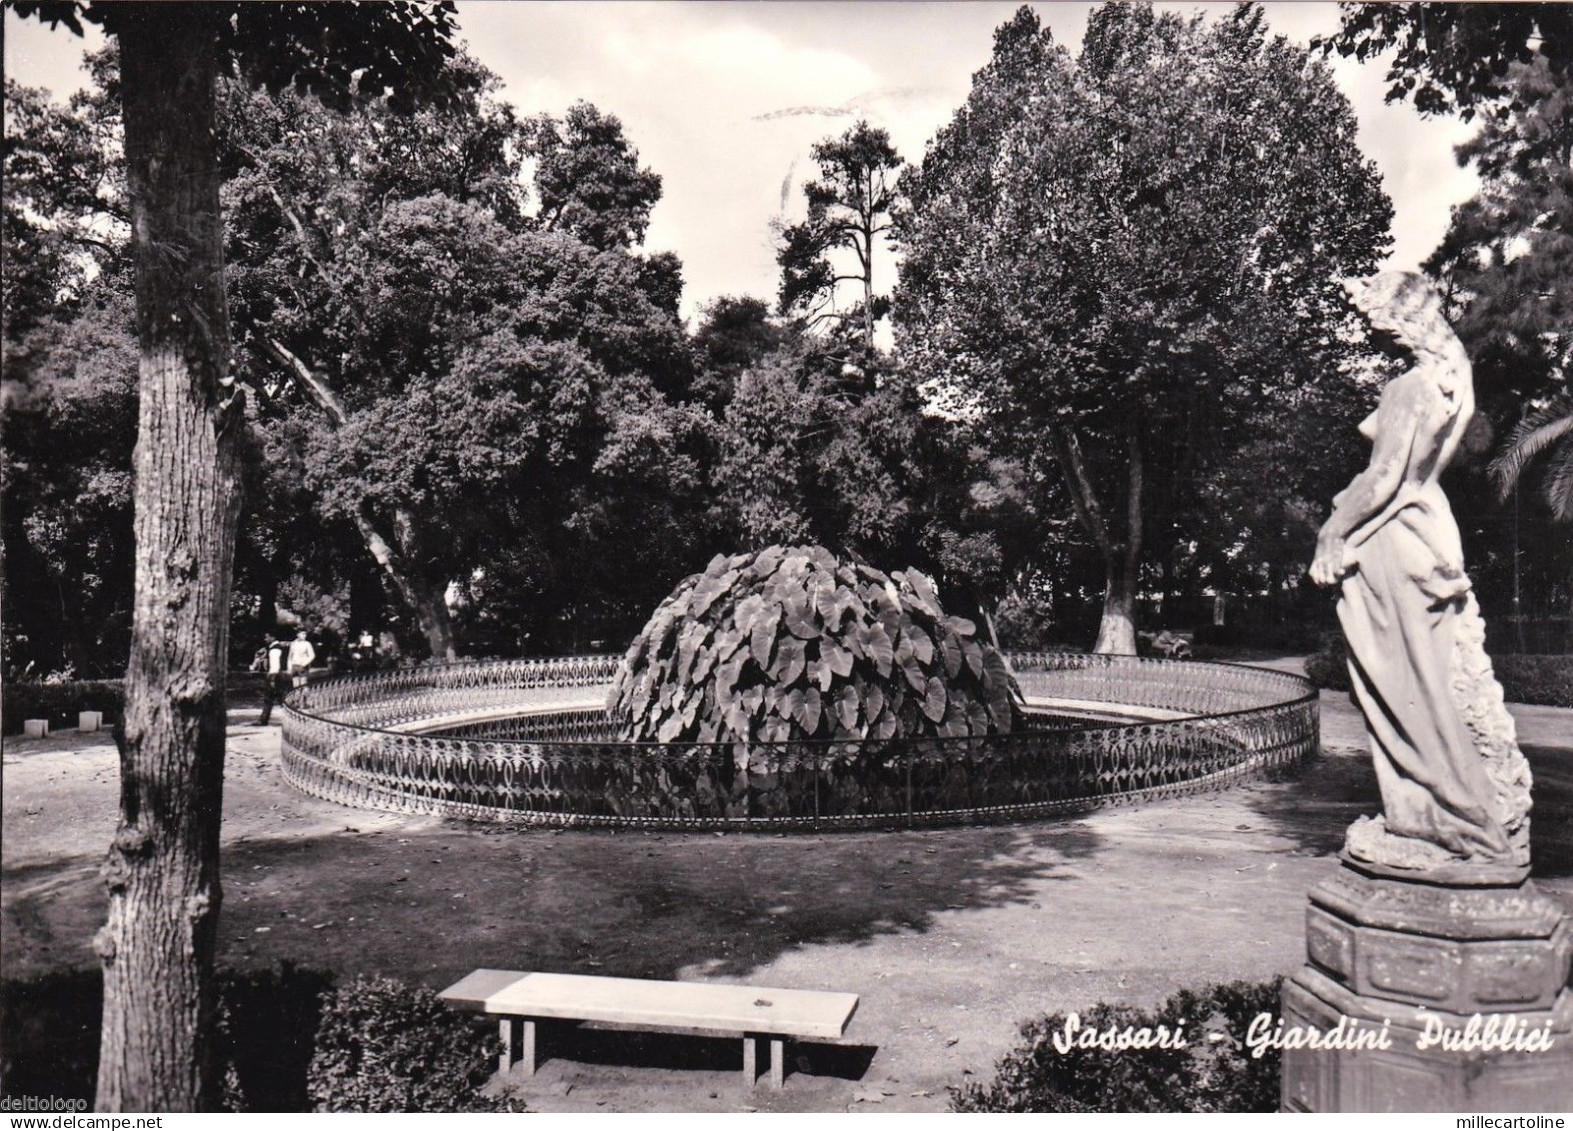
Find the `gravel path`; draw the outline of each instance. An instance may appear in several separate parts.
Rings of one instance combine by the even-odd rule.
[[[1340,693],[1323,695],[1324,755],[1292,781],[1027,825],[930,831],[779,836],[520,831],[349,810],[298,795],[280,781],[277,729],[248,725],[256,712],[233,711],[226,779],[221,964],[250,969],[289,960],[342,975],[378,971],[437,988],[480,966],[687,979],[705,978],[858,992],[863,1000],[842,1048],[814,1047],[783,1093],[745,1091],[738,1080],[736,1043],[620,1034],[563,1034],[535,1080],[517,1084],[531,1108],[547,1110],[943,1110],[947,1086],[989,1070],[1025,1018],[1108,999],[1150,1004],[1183,986],[1288,973],[1302,962],[1305,890],[1331,871],[1345,825],[1376,808],[1376,790],[1357,713]],[[114,826],[116,757],[107,737],[63,735],[5,742],[1,971],[9,978],[95,963],[88,943],[105,909],[97,867]],[[1536,776],[1535,847],[1538,884],[1573,904],[1573,710],[1512,707]]]

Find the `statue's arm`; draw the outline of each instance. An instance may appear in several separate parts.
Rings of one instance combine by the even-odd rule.
[[[1334,500],[1333,512],[1319,533],[1316,554],[1309,574],[1313,581],[1322,587],[1336,584],[1354,568],[1346,559],[1347,541],[1351,533],[1382,511],[1394,497],[1404,482],[1424,408],[1409,390],[1390,387],[1378,408],[1372,455],[1369,465]]]

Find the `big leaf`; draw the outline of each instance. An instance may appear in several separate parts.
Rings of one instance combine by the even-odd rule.
[[[965,639],[961,642],[966,661],[974,676],[981,679],[984,671],[983,648],[975,639]]]
[[[760,610],[749,627],[751,655],[762,670],[770,670],[772,650],[777,638],[777,631],[781,613],[780,607],[774,604],[762,604]]]
[[[949,678],[953,680],[958,676],[964,663],[964,658],[962,649],[955,636],[949,633],[944,633],[940,639],[940,648],[946,673]]]
[[[895,650],[891,636],[883,624],[875,623],[864,628],[861,636],[861,640],[865,653],[874,663],[881,676],[888,677],[891,673],[895,657]]]
[[[803,674],[806,665],[804,645],[801,641],[791,636],[784,635],[778,640],[776,661],[769,673],[783,686],[790,686]]]
[[[886,700],[883,690],[876,684],[871,684],[866,687],[864,694],[864,718],[871,723],[878,718],[884,709]]]
[[[834,699],[835,713],[843,729],[850,732],[856,728],[858,714],[858,695],[856,689],[850,685],[844,685]]]
[[[936,676],[927,679],[922,706],[923,714],[933,722],[940,723],[946,715],[947,695],[944,682]]]
[[[822,713],[822,699],[819,690],[814,687],[809,687],[803,694],[801,708],[801,713],[797,716],[806,735],[811,737],[815,734],[818,728]]]
[[[801,591],[789,593],[782,607],[783,622],[788,630],[795,636],[803,640],[816,639],[820,634],[819,624],[809,596]]]

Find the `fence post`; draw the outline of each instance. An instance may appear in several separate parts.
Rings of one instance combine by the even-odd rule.
[[[820,774],[820,749],[816,745],[813,749],[813,786],[814,808],[814,827],[817,831],[820,827],[820,809],[819,796]]]
[[[910,741],[904,744],[906,748],[905,769],[906,789],[906,808],[907,826],[909,830],[913,825],[912,763],[913,755],[912,743]]]

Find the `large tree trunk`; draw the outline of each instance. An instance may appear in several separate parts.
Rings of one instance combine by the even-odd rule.
[[[1106,560],[1106,583],[1100,624],[1094,651],[1103,654],[1135,655],[1136,650],[1136,571],[1130,567],[1130,556],[1127,550],[1112,560]]]
[[[1136,602],[1142,541],[1144,470],[1143,454],[1139,432],[1134,422],[1127,424],[1127,493],[1126,538],[1114,545],[1106,556],[1106,583],[1105,600],[1095,651],[1101,654],[1136,655]]]
[[[109,891],[108,919],[94,941],[104,970],[104,1005],[97,1102],[101,1111],[183,1111],[211,1106],[216,1095],[212,1032],[216,1001],[213,968],[220,899],[219,838],[225,733],[225,678],[230,590],[238,503],[238,404],[228,372],[228,322],[224,290],[218,172],[213,147],[215,39],[206,6],[152,4],[118,11],[126,160],[131,203],[140,359],[139,435],[135,458],[135,604],[121,753],[120,820],[103,872]]]
[[[1078,520],[1094,541],[1104,560],[1106,577],[1104,603],[1095,648],[1096,653],[1132,655],[1136,654],[1136,600],[1142,539],[1142,502],[1144,482],[1143,455],[1138,427],[1132,421],[1127,430],[1127,494],[1126,535],[1122,540],[1112,536],[1074,433],[1063,427],[1054,430],[1056,453],[1066,479]]]
[[[434,659],[457,659],[456,639],[442,589],[428,582],[419,572],[415,550],[420,530],[414,516],[405,508],[397,507],[393,514],[399,545],[393,545],[365,512],[354,515],[355,526],[368,550],[387,575],[407,607],[414,614]],[[348,422],[348,414],[330,386],[301,359],[277,340],[264,338],[263,347],[291,373],[296,382],[336,427],[342,427]]]
[[[406,564],[406,555],[379,532],[371,521],[363,515],[356,515],[356,525],[369,551],[388,576],[407,607],[415,616],[433,659],[457,659],[456,641],[443,592]],[[399,514],[401,530],[411,529],[409,516],[402,510]]]

